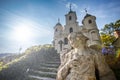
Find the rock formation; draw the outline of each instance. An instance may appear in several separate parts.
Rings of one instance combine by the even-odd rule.
[[[104,56],[100,53],[88,47],[87,47],[86,43],[88,39],[86,36],[84,36],[81,32],[77,32],[75,33],[71,33],[68,37],[70,43],[73,48],[72,50],[68,52],[63,54],[61,58],[62,60],[61,65],[59,67],[57,74],[57,80],[116,80],[115,76],[114,75],[114,74],[105,61]]]

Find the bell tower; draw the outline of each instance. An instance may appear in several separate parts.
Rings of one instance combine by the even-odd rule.
[[[65,31],[67,35],[71,33],[72,32],[77,32],[79,29],[79,25],[78,25],[76,12],[72,10],[72,4],[70,4],[69,8],[70,6],[70,8],[69,12],[65,15],[66,24],[65,25]]]
[[[76,12],[74,11],[72,11],[71,7],[72,9],[72,4],[70,4],[70,12],[69,10],[68,14],[65,15],[66,20],[66,24],[72,24],[77,22],[77,19]]]
[[[83,27],[82,32],[89,38],[88,42],[88,46],[91,47],[96,47],[98,44],[100,46],[101,45],[101,41],[99,32],[96,22],[96,17],[90,14],[88,14],[86,9],[85,8],[86,15],[85,15],[83,20],[82,21]]]

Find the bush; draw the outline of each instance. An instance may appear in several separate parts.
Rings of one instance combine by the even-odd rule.
[[[120,60],[120,50],[119,48],[116,52],[116,58]]]

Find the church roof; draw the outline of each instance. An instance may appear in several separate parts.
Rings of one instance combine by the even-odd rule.
[[[91,17],[95,17],[96,20],[96,17],[90,14],[86,13],[86,16],[85,14],[83,21],[82,19],[82,24],[84,24],[84,22],[85,18],[93,16]]]
[[[86,18],[90,16],[93,16],[91,14],[87,14],[83,17]]]
[[[58,23],[54,26],[62,26],[60,22],[60,19],[58,17]]]
[[[63,28],[61,23],[59,21],[55,26],[54,28],[57,28],[60,27],[58,28],[62,27]]]
[[[57,26],[62,26],[61,23],[58,22],[56,25]]]
[[[71,10],[70,9],[69,14],[71,13],[75,13],[75,12]]]

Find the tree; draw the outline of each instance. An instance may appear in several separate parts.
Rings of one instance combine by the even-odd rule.
[[[102,30],[101,28],[101,34],[104,34],[113,35],[114,29],[114,23],[109,23],[111,24],[106,24]]]
[[[111,44],[115,39],[115,37],[113,35],[103,34],[101,35],[101,39],[104,45],[107,46],[111,45]]]
[[[119,29],[120,29],[120,20],[117,20],[114,25],[116,30]]]
[[[120,20],[115,21],[117,22],[112,22],[108,24],[105,25],[103,29],[101,29],[101,34],[100,32],[101,36],[101,39],[104,45],[107,46],[111,44],[115,39],[114,35],[114,31],[120,29]]]

